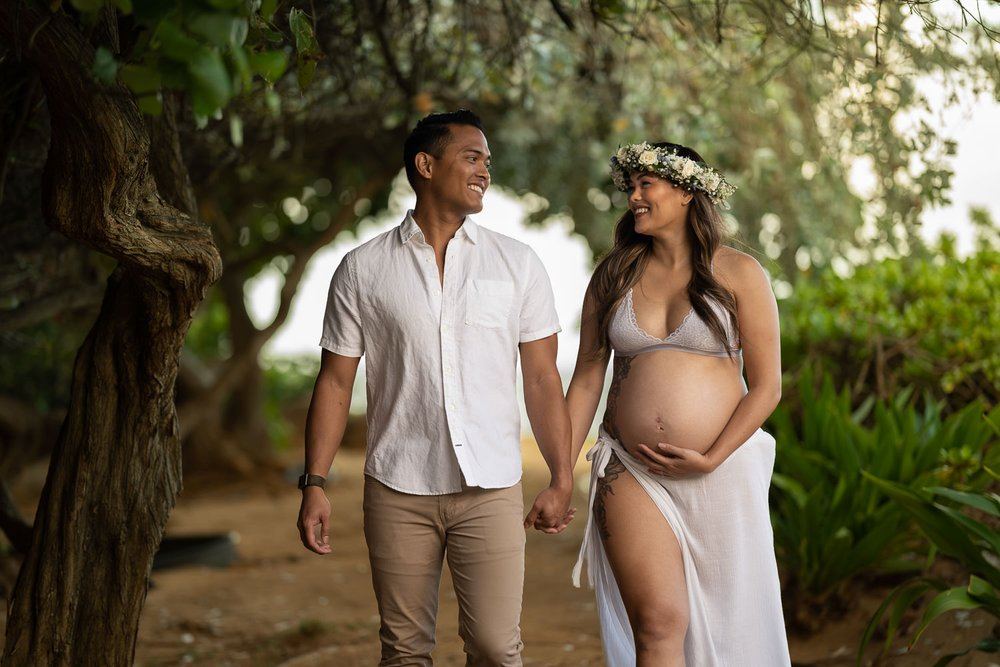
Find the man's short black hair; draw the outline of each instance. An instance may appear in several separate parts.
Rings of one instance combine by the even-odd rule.
[[[449,125],[469,125],[477,128],[485,134],[480,118],[474,113],[467,109],[460,109],[453,112],[430,114],[419,121],[409,135],[404,144],[403,157],[407,178],[412,187],[416,188],[419,177],[415,164],[415,158],[418,153],[425,152],[438,158],[442,156],[444,149],[451,137]]]

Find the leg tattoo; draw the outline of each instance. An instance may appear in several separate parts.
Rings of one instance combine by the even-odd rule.
[[[613,451],[604,469],[604,477],[598,478],[593,510],[593,515],[602,541],[606,541],[610,536],[607,526],[607,519],[605,502],[608,495],[614,495],[612,484],[622,472],[627,471],[624,465]]]

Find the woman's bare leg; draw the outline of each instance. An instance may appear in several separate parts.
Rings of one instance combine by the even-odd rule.
[[[684,666],[683,643],[688,624],[688,604],[681,549],[666,519],[634,477],[628,471],[616,455],[612,454],[603,478],[599,479],[594,505],[594,517],[629,618],[635,639],[637,667]]]

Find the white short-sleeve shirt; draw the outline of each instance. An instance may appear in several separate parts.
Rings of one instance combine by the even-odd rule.
[[[443,287],[433,251],[409,211],[402,224],[347,253],[332,277],[320,346],[334,353],[355,357],[366,356],[367,414],[368,434],[365,473],[396,490],[413,494],[432,495],[459,492],[464,483],[485,488],[507,488],[521,479],[520,412],[516,403],[518,344],[543,338],[561,331],[548,275],[534,251],[524,243],[482,227],[467,217],[446,249]]]

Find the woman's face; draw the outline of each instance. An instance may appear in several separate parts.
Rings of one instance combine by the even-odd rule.
[[[634,172],[631,176],[628,197],[629,206],[635,218],[635,231],[641,234],[654,236],[660,233],[686,224],[688,204],[692,198],[692,194],[662,177],[646,172]]]

